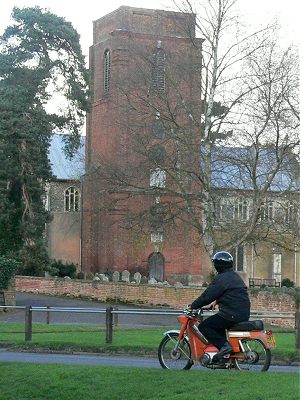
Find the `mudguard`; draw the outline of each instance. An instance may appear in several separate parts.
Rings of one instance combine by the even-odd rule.
[[[165,332],[164,331],[164,336],[167,336],[171,334],[180,334],[180,330],[178,330],[172,329],[174,330],[169,330]],[[184,333],[184,337],[188,342],[189,340],[189,339],[187,335],[185,334]]]

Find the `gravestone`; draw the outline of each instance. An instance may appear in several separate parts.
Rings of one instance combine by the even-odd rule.
[[[115,283],[119,282],[120,278],[120,273],[118,271],[114,271],[112,275],[112,281]]]
[[[148,278],[146,276],[142,276],[140,283],[141,284],[148,284]]]
[[[142,276],[141,275],[139,272],[136,272],[133,277],[137,284],[140,284]]]
[[[130,278],[130,272],[128,270],[124,270],[121,275],[121,280],[124,282],[128,282],[129,284]]]

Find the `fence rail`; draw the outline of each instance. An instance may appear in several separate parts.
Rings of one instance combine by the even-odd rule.
[[[13,309],[24,310],[25,314],[25,341],[32,341],[32,326],[33,312],[42,312],[46,313],[46,321],[48,325],[50,322],[50,313],[54,312],[81,313],[85,314],[90,313],[101,314],[105,314],[106,318],[106,343],[112,343],[113,330],[113,326],[118,324],[118,315],[124,314],[141,315],[177,315],[182,313],[182,309],[143,309],[139,308],[125,309],[121,309],[110,307],[100,309],[96,308],[55,307],[47,306],[0,306],[0,309]],[[300,314],[298,310],[296,313],[290,312],[275,312],[257,311],[253,310],[250,315],[251,319],[257,318],[274,319],[290,319],[295,320],[296,333],[297,341],[300,341],[300,322],[299,324]],[[209,316],[214,314],[216,312],[210,311],[205,311],[203,316]]]

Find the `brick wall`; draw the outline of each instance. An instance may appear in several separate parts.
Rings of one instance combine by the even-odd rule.
[[[201,294],[204,289],[187,287],[179,288],[169,286],[145,285],[93,281],[74,280],[70,280],[54,278],[45,278],[16,276],[16,290],[22,292],[37,293],[49,295],[80,297],[88,298],[105,302],[121,302],[139,304],[143,304],[149,306],[166,306],[179,309],[184,307]],[[259,311],[296,312],[296,307],[294,297],[286,293],[274,293],[266,291],[258,291],[254,293],[250,293],[251,306],[252,310]],[[275,319],[266,321],[275,325],[282,325],[294,327],[294,320],[278,320]]]

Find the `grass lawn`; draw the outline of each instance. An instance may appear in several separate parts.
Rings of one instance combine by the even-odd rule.
[[[0,379],[1,394],[0,398],[4,400],[51,400],[55,399],[64,400],[150,400],[177,400],[206,399],[239,400],[243,399],[260,400],[299,400],[299,376],[295,373],[245,373],[234,371],[172,371],[148,369],[100,367],[64,365],[25,364],[19,363],[0,363],[1,372]]]
[[[116,351],[140,353],[157,353],[158,346],[163,336],[163,332],[168,328],[153,328],[133,329],[115,328],[113,335],[113,340],[112,344],[105,344],[106,337],[105,328],[94,325],[57,325],[33,324],[32,342],[25,342],[24,337],[24,324],[20,323],[1,323],[0,325],[0,346],[12,346],[15,348],[25,348],[29,349],[38,348],[56,350],[101,352]],[[287,361],[300,361],[299,350],[295,350],[295,337],[294,333],[288,332],[279,332],[275,334],[277,344],[276,348],[271,350],[273,359],[279,359]]]

